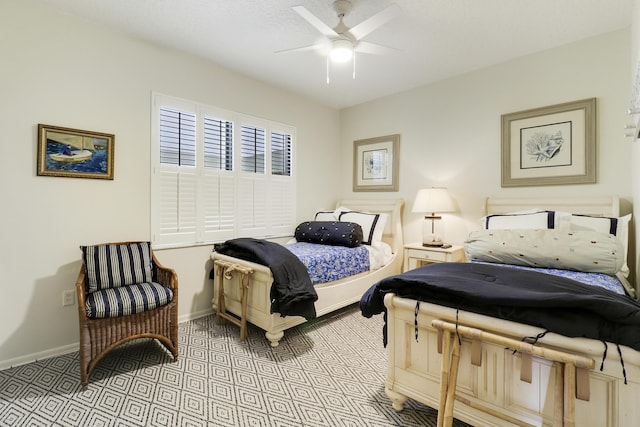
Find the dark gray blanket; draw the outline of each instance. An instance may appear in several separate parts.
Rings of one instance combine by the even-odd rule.
[[[628,346],[640,351],[640,304],[631,298],[601,288],[580,283],[574,280],[542,273],[496,265],[473,263],[443,263],[429,265],[384,279],[372,286],[362,297],[360,305],[363,316],[368,317],[385,311],[383,300],[385,294],[390,292],[402,297],[423,301],[540,327],[550,331],[570,337],[583,337],[607,341]]]
[[[214,245],[214,251],[226,255],[264,265],[270,268],[274,279],[270,290],[271,304],[271,313],[278,313],[282,316],[302,316],[308,320],[316,317],[315,302],[318,298],[305,266],[297,257],[282,245],[265,240],[249,238],[238,238],[229,240],[223,243]]]

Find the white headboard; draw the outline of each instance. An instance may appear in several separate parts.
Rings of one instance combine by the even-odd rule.
[[[485,210],[486,214],[500,214],[537,208],[569,212],[577,214],[597,216],[619,217],[620,209],[619,196],[599,196],[597,197],[550,197],[528,198],[494,198],[490,197],[486,199]]]
[[[402,251],[403,247],[402,214],[402,208],[405,202],[401,199],[380,200],[362,199],[347,199],[338,201],[335,208],[344,207],[357,211],[375,213],[384,213],[388,215],[388,219],[383,234],[383,240],[391,246],[393,253],[398,253]]]

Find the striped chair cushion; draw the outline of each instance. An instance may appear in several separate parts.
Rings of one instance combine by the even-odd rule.
[[[124,244],[106,244],[91,246],[81,246],[87,277],[87,292],[91,293],[96,291],[152,281],[152,258],[150,241]]]
[[[150,310],[167,304],[172,300],[173,296],[172,290],[154,282],[147,282],[138,284],[122,286],[114,288],[105,289],[93,292],[88,295],[85,304],[86,313],[89,318],[102,318],[124,316]]]

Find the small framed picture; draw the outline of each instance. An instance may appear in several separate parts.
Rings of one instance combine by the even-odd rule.
[[[353,191],[398,191],[398,176],[399,150],[400,134],[385,136],[354,141],[354,162]]]
[[[84,178],[113,179],[114,135],[111,134],[38,124],[38,133],[37,175],[46,176]]]

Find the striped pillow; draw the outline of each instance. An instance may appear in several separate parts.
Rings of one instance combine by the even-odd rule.
[[[90,246],[81,246],[84,264],[86,268],[87,277],[88,293],[102,290],[152,281],[152,259],[150,241],[124,244],[106,244]]]
[[[92,293],[88,295],[85,304],[86,313],[89,318],[102,318],[123,316],[147,311],[167,304],[173,299],[173,294],[172,290],[154,282],[151,282],[100,290]]]

